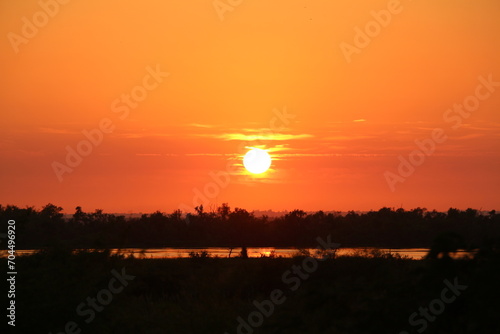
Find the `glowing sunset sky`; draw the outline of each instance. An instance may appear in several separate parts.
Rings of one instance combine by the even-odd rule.
[[[188,210],[201,203],[208,207],[226,202],[245,209],[368,210],[384,206],[446,210],[450,207],[499,210],[500,166],[500,1],[494,0],[460,1],[455,0],[377,1],[248,0],[230,7],[228,0],[214,1],[159,0],[155,1],[70,1],[65,5],[52,1],[0,1],[1,52],[0,127],[0,203],[22,206],[55,203],[71,213],[78,204],[88,211],[100,208],[108,212],[138,212]],[[241,159],[249,147],[266,148],[274,160],[269,172],[254,176],[244,170]],[[414,171],[397,172],[401,157],[408,161],[413,150],[419,149],[415,141],[435,142],[435,150],[427,155],[413,154]],[[67,148],[90,154],[67,162]],[[92,145],[83,132],[94,134]],[[45,6],[52,16],[42,13]]]

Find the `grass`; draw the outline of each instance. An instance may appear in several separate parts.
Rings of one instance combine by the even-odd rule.
[[[499,326],[495,319],[499,309],[500,256],[496,255],[468,260],[412,260],[386,253],[366,252],[339,257],[330,256],[324,261],[317,263],[317,269],[312,271],[306,279],[299,279],[301,285],[295,290],[290,289],[293,284],[283,281],[282,277],[288,270],[292,272],[288,277],[299,277],[293,273],[294,267],[303,267],[309,254],[299,252],[294,258],[212,258],[199,253],[187,259],[151,259],[111,255],[109,251],[82,251],[74,253],[67,250],[44,250],[34,255],[16,258],[18,268],[16,302],[18,317],[16,327],[18,333],[62,333],[67,322],[74,321],[84,333],[180,333],[237,333],[238,317],[246,318],[257,309],[252,302],[269,299],[272,290],[281,289],[286,299],[283,304],[274,306],[274,311],[253,333],[398,333],[402,331],[415,332],[419,327],[411,326],[408,321],[410,315],[440,296],[445,278],[451,281],[456,277],[469,288],[428,325],[426,333],[487,333],[497,331]],[[120,272],[122,268],[135,277],[121,292],[113,295],[112,301],[87,324],[84,317],[77,314],[76,308],[89,297],[96,297],[102,289],[106,289],[113,276],[112,269]]]

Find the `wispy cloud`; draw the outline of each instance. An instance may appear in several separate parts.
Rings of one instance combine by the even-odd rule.
[[[288,151],[289,151],[293,149],[289,147],[285,147],[288,145],[276,145],[276,146],[268,148],[267,151],[271,153],[277,152]]]
[[[54,134],[78,134],[81,132],[68,130],[66,129],[62,129],[50,128],[40,127],[39,130],[39,132],[43,133]]]
[[[395,154],[389,154],[369,153],[285,153],[281,154],[276,154],[276,156],[281,157],[293,158],[308,157],[363,157],[375,157],[392,156]]]
[[[174,136],[172,134],[164,133],[142,133],[144,132],[138,133],[131,132],[129,133],[119,133],[113,134],[114,137],[131,139],[142,138],[162,137],[170,137]]]
[[[239,156],[238,154],[234,153],[230,154],[224,153],[186,153],[185,156],[201,156],[220,157],[235,157]]]
[[[323,138],[326,140],[337,141],[339,141],[354,140],[371,139],[375,138],[375,136],[367,135],[338,135],[340,136],[335,136]]]
[[[193,123],[189,123],[191,124],[186,124],[191,127],[204,128],[213,128],[216,126],[214,125],[207,124]]]
[[[161,156],[161,154],[159,153],[136,153],[136,156]]]
[[[298,135],[290,134],[285,134],[277,133],[254,135],[250,135],[239,133],[226,133],[224,134],[213,134],[198,135],[200,136],[216,138],[227,140],[253,141],[259,141],[257,140],[266,141],[294,140],[300,139],[311,138],[315,136],[309,134],[296,134]]]

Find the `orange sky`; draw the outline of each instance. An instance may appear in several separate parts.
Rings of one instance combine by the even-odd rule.
[[[499,209],[500,163],[500,60],[500,3],[496,0],[341,1],[283,0],[237,0],[75,1],[1,1],[0,6],[0,62],[2,69],[0,96],[1,121],[0,126],[0,203],[39,207],[51,201],[71,213],[78,204],[88,211],[100,208],[110,212],[186,211],[201,203],[208,207],[224,203],[248,209],[361,210],[378,209],[382,206],[446,210],[450,207]],[[272,170],[258,176],[252,176],[241,167],[241,157],[249,146],[267,148],[273,159]],[[399,174],[400,156],[407,159],[417,147],[415,140],[429,142],[436,127],[446,136],[430,155],[413,154],[414,172]],[[68,147],[88,154],[69,166],[66,160]],[[472,111],[446,111],[465,102]],[[95,144],[90,144],[82,131],[93,133]]]

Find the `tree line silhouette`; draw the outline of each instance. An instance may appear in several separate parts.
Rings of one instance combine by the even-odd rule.
[[[331,235],[333,240],[345,247],[365,246],[394,248],[415,247],[430,247],[437,236],[445,235],[441,243],[444,252],[449,248],[474,249],[494,239],[500,239],[500,214],[493,211],[484,214],[474,209],[462,210],[451,208],[446,212],[429,211],[424,208],[417,208],[410,210],[383,207],[379,210],[362,213],[350,211],[345,214],[321,211],[310,213],[300,210],[294,210],[279,217],[257,216],[240,207],[232,209],[225,203],[210,212],[205,211],[203,206],[196,207],[195,212],[185,214],[178,210],[168,213],[158,211],[138,217],[127,218],[122,215],[109,214],[99,210],[84,212],[81,207],[76,207],[74,214],[68,218],[63,215],[63,208],[49,203],[39,210],[32,207],[20,208],[12,205],[0,206],[0,217],[5,230],[8,219],[16,220],[16,247],[20,249],[41,248],[54,245],[63,245],[74,248],[178,247],[259,247],[314,247],[318,236]]]

